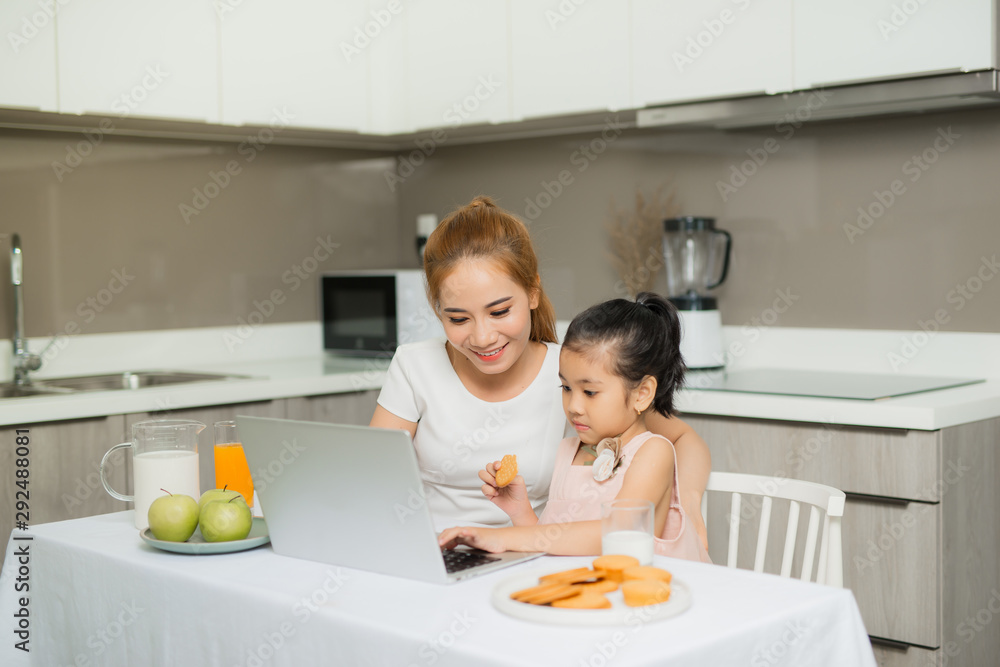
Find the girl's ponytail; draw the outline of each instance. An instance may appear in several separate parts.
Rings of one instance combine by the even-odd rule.
[[[636,299],[636,303],[643,305],[660,319],[665,332],[661,337],[662,345],[660,363],[655,366],[660,370],[660,374],[648,373],[657,377],[658,384],[652,407],[667,417],[673,414],[673,399],[675,392],[681,388],[686,368],[680,352],[681,326],[676,308],[671,302],[659,295],[651,292],[641,292]]]

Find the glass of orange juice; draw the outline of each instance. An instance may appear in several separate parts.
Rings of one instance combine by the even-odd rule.
[[[252,509],[254,498],[254,486],[249,468],[237,430],[236,423],[232,421],[220,421],[215,423],[215,437],[214,456],[216,489],[226,488],[240,492],[248,504]]]

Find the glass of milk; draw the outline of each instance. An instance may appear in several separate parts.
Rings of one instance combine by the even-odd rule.
[[[155,499],[168,493],[172,495],[182,494],[191,496],[197,501],[200,497],[198,434],[207,426],[203,423],[191,420],[151,420],[132,424],[132,441],[113,446],[103,457],[100,470],[102,482],[106,491],[115,498],[135,503],[134,524],[140,530],[148,529],[148,509]],[[107,473],[113,453],[120,448],[130,448],[133,456],[133,495],[122,494],[113,489],[107,478]]]
[[[628,555],[637,558],[643,566],[652,564],[654,549],[653,523],[654,515],[654,505],[651,501],[635,499],[618,499],[602,503],[601,507],[602,537],[602,555]]]

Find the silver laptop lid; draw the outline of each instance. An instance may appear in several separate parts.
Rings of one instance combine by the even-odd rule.
[[[236,421],[275,553],[435,583],[449,581],[424,493],[410,436],[405,431],[302,421],[238,416]]]

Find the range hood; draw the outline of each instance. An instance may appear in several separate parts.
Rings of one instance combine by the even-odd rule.
[[[802,122],[905,113],[916,113],[1000,104],[1000,88],[996,69],[971,72],[947,72],[902,79],[847,83],[772,95],[762,94],[744,97],[702,101],[641,109],[636,112],[636,126],[643,127],[688,126],[732,129],[771,126],[783,122]]]

